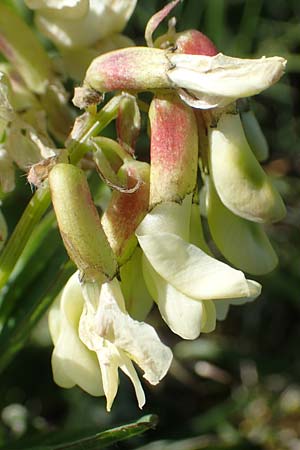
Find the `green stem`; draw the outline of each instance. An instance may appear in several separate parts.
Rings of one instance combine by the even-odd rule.
[[[70,156],[70,162],[73,164],[77,164],[82,158],[89,149],[85,144],[90,138],[96,136],[112,121],[117,117],[119,105],[122,97],[122,95],[113,97],[95,116],[90,116],[90,120],[88,121],[80,139],[75,141],[71,142],[68,148]]]
[[[26,208],[22,216],[14,230],[1,255],[0,260],[0,288],[1,290],[9,278],[11,273],[29,238],[33,230],[47,209],[50,203],[50,191],[47,183],[46,183],[36,191]]]
[[[34,194],[1,254],[0,259],[0,290],[4,287],[10,276],[28,240],[37,224],[50,205],[51,200],[49,187],[46,181]],[[70,156],[70,160],[72,164],[76,165],[89,149],[86,143],[89,138],[98,134],[113,120],[117,117],[119,104],[122,97],[121,95],[112,98],[95,116],[91,116],[78,139],[72,141],[67,148]]]

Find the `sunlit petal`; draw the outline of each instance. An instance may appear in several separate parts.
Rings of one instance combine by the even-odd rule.
[[[193,339],[197,338],[202,330],[202,325],[206,323],[206,318],[204,302],[199,301],[185,295],[174,287],[160,276],[152,267],[145,257],[143,263],[143,268],[145,280],[148,288],[158,306],[161,315],[172,331],[185,339]]]

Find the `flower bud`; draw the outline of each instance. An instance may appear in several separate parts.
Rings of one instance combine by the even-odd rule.
[[[119,178],[130,188],[137,186],[136,190],[131,193],[126,193],[115,190],[112,195],[112,197],[107,209],[104,213],[101,221],[110,245],[118,259],[119,264],[123,264],[131,255],[136,247],[137,241],[134,233],[137,227],[147,213],[149,204],[149,164],[136,161],[126,161],[118,172]]]
[[[164,95],[166,96],[155,97],[150,106],[149,115],[151,127],[151,163],[150,186],[150,204],[153,205],[165,201],[181,201],[186,195],[194,190],[196,183],[198,152],[198,140],[196,120],[192,109],[186,106],[177,96],[171,95]]]
[[[116,273],[117,267],[116,259],[104,233],[98,213],[92,199],[87,181],[84,172],[72,165],[62,163],[55,166],[51,171],[49,175],[49,181],[52,200],[60,232],[69,256],[75,263],[78,268],[84,275],[86,280],[103,280],[104,277],[112,279]]]
[[[176,48],[176,52],[181,53],[188,54],[201,55],[214,56],[218,53],[217,49],[209,38],[199,31],[192,29],[184,32],[178,33],[176,35],[174,43]]]
[[[132,47],[114,51],[100,56],[93,60],[87,71],[84,84],[97,91],[104,92],[116,90],[135,90],[142,91],[163,88],[170,88],[172,85],[167,76],[167,70],[171,67],[164,50],[143,47]]]
[[[285,206],[279,194],[259,164],[251,150],[246,139],[240,119],[239,114],[234,114],[225,112],[219,118],[216,126],[212,126],[208,128],[210,152],[210,171],[218,194],[223,204],[234,213],[246,219],[256,222],[274,222],[282,219],[285,214]]]

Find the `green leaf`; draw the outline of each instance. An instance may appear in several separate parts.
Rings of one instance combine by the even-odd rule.
[[[84,450],[98,450],[121,441],[138,435],[156,427],[158,419],[156,415],[147,415],[134,422],[124,425],[76,440],[76,441],[61,443],[57,445],[46,445],[30,447],[26,447],[20,442],[14,446],[13,444],[10,450],[18,449],[27,450]],[[0,447],[0,450],[3,449],[6,447]]]
[[[50,192],[47,184],[43,184],[35,193],[28,204],[10,238],[3,250],[0,257],[0,288],[4,287],[9,278],[33,231],[50,204]]]
[[[56,225],[55,216],[52,210],[45,217],[35,229],[20,257],[15,267],[7,284],[0,294],[0,331],[1,331],[19,299],[23,302],[24,294],[26,290],[45,269],[55,252],[62,244]]]

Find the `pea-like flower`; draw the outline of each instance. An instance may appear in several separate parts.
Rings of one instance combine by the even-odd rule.
[[[110,410],[118,389],[119,380],[118,371],[119,367],[131,380],[137,396],[139,407],[142,408],[145,402],[145,397],[141,383],[134,367],[133,362],[143,370],[145,379],[154,385],[162,379],[168,370],[172,359],[172,351],[161,342],[153,327],[145,323],[133,320],[126,311],[123,296],[117,279],[102,284],[91,282],[80,284],[78,271],[68,281],[60,297],[52,307],[49,316],[49,323],[51,335],[55,346],[52,358],[52,364],[54,379],[57,384],[63,387],[68,388],[78,385],[90,394],[96,396],[105,395],[107,399],[107,410]]]
[[[261,288],[257,282],[247,280],[242,272],[234,269],[210,256],[204,249],[191,242],[191,230],[192,198],[196,185],[198,158],[198,140],[197,123],[192,109],[187,106],[174,94],[156,96],[151,103],[149,112],[151,132],[150,204],[152,208],[136,230],[138,241],[144,253],[143,272],[147,286],[165,321],[174,332],[187,339],[195,339],[201,332],[208,332],[214,330],[216,318],[216,310],[213,300],[240,299],[250,300],[258,296]],[[198,233],[202,232],[200,227]]]
[[[279,57],[263,57],[259,59],[242,59],[226,56],[220,53],[214,56],[186,54],[175,53],[169,50],[143,47],[135,47],[114,51],[98,57],[91,64],[86,73],[84,85],[97,91],[102,92],[122,89],[145,90],[174,89],[178,91],[183,100],[191,106],[196,108],[207,109],[226,106],[239,98],[255,95],[266,89],[278,81],[283,74],[286,63],[286,59]]]
[[[259,295],[261,288],[259,284],[254,281],[246,279],[243,273],[212,257],[200,248],[189,242],[190,236],[191,196],[187,196],[181,204],[169,202],[156,206],[146,217],[139,226],[136,233],[141,247],[144,253],[144,276],[149,290],[158,306],[162,316],[172,330],[177,334],[186,339],[194,339],[202,332],[210,332],[215,328],[216,314],[214,301],[229,299],[251,301]]]
[[[144,372],[144,377],[153,385],[157,384],[168,371],[172,358],[172,351],[162,343],[153,327],[145,323],[132,319],[127,312],[124,299],[119,282],[116,278],[117,260],[104,233],[99,216],[93,202],[84,173],[76,167],[69,164],[57,164],[49,174],[49,181],[53,203],[61,234],[68,252],[80,271],[81,284],[77,274],[73,275],[63,290],[60,302],[53,307],[50,313],[50,328],[55,346],[52,361],[54,379],[61,387],[71,387],[77,384],[92,395],[105,395],[107,399],[107,410],[110,410],[118,388],[118,372],[119,368],[132,380],[140,408],[144,405],[145,399],[142,387],[132,362],[136,363]]]

